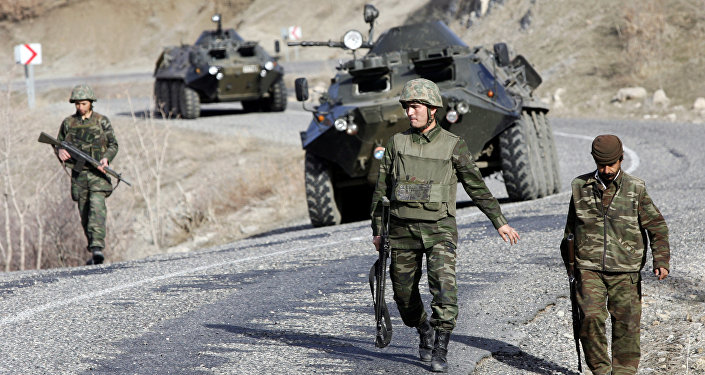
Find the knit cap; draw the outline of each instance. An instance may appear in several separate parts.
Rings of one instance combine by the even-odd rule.
[[[596,163],[603,165],[611,165],[618,161],[623,154],[623,148],[621,140],[615,135],[608,134],[606,135],[600,135],[595,138],[592,143],[592,149],[591,153]]]

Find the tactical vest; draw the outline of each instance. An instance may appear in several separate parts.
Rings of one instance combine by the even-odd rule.
[[[69,119],[67,132],[65,140],[71,143],[82,151],[88,154],[96,160],[102,159],[104,154],[107,150],[107,140],[102,124],[103,116],[95,112],[92,115],[87,121],[82,121],[79,115],[71,116]]]
[[[457,184],[457,180],[452,163],[451,156],[459,137],[442,129],[432,142],[424,144],[413,143],[411,134],[398,133],[394,135],[394,144],[397,151],[394,160],[392,168],[392,179],[393,187],[390,213],[398,218],[431,221],[437,221],[449,215],[455,217],[455,207]]]
[[[639,203],[645,191],[645,185],[643,181],[622,171],[622,181],[608,207],[603,207],[600,194],[598,193],[593,173],[576,178],[571,185],[576,216],[575,234],[576,258],[578,268],[614,272],[638,272],[642,267],[645,257],[646,248],[644,234],[639,222]]]

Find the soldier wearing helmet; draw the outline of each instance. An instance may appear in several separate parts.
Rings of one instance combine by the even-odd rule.
[[[436,120],[437,110],[443,106],[442,96],[436,84],[426,79],[414,79],[405,84],[399,100],[410,122],[410,128],[391,137],[387,144],[380,168],[371,208],[373,242],[378,251],[380,246],[382,196],[387,196],[391,202],[390,236],[391,248],[390,276],[393,284],[394,298],[404,324],[416,328],[420,338],[419,355],[421,361],[430,362],[432,371],[446,372],[448,367],[446,357],[450,335],[455,325],[458,311],[455,267],[458,236],[455,217],[457,183],[460,182],[473,201],[490,220],[502,238],[512,244],[518,243],[519,235],[507,222],[498,203],[485,184],[465,141],[456,135],[442,128]],[[433,296],[430,320],[425,310],[418,287],[422,272],[421,266],[424,253],[426,257],[429,288]]]
[[[100,167],[96,169],[87,164],[82,165],[75,165],[68,152],[63,149],[57,149],[57,155],[60,160],[72,166],[71,179],[71,197],[77,203],[82,226],[88,243],[87,249],[92,254],[87,264],[99,264],[103,262],[104,256],[106,225],[106,210],[105,199],[112,193],[112,187],[110,179],[105,173],[104,168],[108,166],[118,152],[118,144],[110,120],[105,116],[93,111],[93,102],[97,101],[95,94],[91,88],[85,84],[75,86],[72,91],[68,102],[75,104],[76,112],[63,120],[57,137],[58,141],[67,141],[102,163]]]

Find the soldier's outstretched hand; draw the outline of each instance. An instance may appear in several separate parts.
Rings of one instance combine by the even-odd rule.
[[[511,245],[516,244],[517,244],[520,237],[519,236],[518,232],[513,228],[507,224],[506,224],[497,229],[497,230],[499,234],[505,242],[509,242]]]
[[[662,280],[666,278],[668,276],[669,272],[668,270],[662,267],[659,267],[653,270],[654,274],[658,277],[658,280]]]

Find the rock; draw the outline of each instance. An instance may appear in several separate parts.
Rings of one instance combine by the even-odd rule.
[[[653,105],[659,107],[664,108],[669,106],[670,100],[662,89],[657,89],[654,93],[652,101]]]
[[[553,107],[556,109],[558,108],[562,108],[564,106],[561,97],[562,94],[564,94],[566,90],[563,88],[557,88],[552,96]]]
[[[620,102],[624,102],[628,100],[637,100],[641,99],[642,100],[647,97],[647,92],[645,88],[641,87],[628,87],[619,89],[615,97],[613,97],[612,101]]]
[[[705,98],[701,97],[698,97],[695,101],[693,105],[693,109],[697,112],[701,112],[705,110]]]
[[[672,122],[675,122],[677,118],[677,115],[675,113],[671,113],[665,116],[665,117]]]

